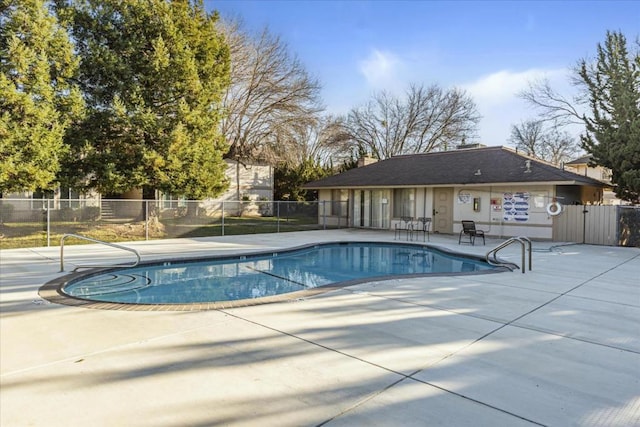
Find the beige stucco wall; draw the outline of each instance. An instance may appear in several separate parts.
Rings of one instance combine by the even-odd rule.
[[[565,168],[570,171],[599,180],[609,183],[611,182],[611,171],[608,169],[600,166],[590,167],[585,164],[580,165],[565,165]],[[604,189],[602,199],[602,204],[607,205],[621,205],[621,200],[617,198],[614,192],[610,189]]]
[[[53,193],[53,199],[33,199],[34,192],[21,192],[4,194],[2,199],[8,204],[11,204],[14,208],[19,210],[22,209],[30,210],[41,207],[44,208],[48,206],[53,209],[59,209],[61,200],[68,200],[68,195],[61,193],[60,188],[57,188]],[[91,191],[86,194],[80,195],[73,201],[80,201],[83,206],[98,206],[100,202],[100,195],[93,191]]]
[[[537,239],[552,239],[552,218],[547,212],[547,205],[553,201],[554,187],[550,185],[542,185],[532,186],[516,185],[512,186],[464,187],[460,186],[454,188],[453,212],[454,218],[454,234],[461,232],[461,220],[472,220],[476,222],[478,228],[483,229],[487,235],[501,237],[524,236]],[[515,211],[511,209],[508,214],[505,202],[505,193],[509,194],[522,193],[529,193],[528,209],[521,212],[529,214],[510,214]],[[474,211],[473,198],[479,198],[480,211]],[[492,199],[497,203],[492,205]]]
[[[472,220],[476,222],[479,228],[485,230],[487,235],[499,237],[516,236],[525,236],[537,239],[552,239],[552,218],[547,212],[547,205],[552,201],[555,194],[553,185],[540,185],[530,186],[522,185],[508,186],[501,186],[472,187],[458,186],[452,187],[452,196],[453,234],[460,233],[462,220]],[[530,198],[525,221],[518,221],[515,214],[506,215],[503,207],[505,193],[528,193]],[[431,187],[419,187],[415,189],[414,208],[414,218],[425,216],[433,217],[434,189]],[[393,198],[391,190],[390,205],[388,210],[390,216],[389,229],[393,230],[400,219],[392,217],[393,213]],[[332,194],[331,190],[319,190],[319,200],[330,202]],[[326,217],[327,225],[333,225],[338,220],[330,216]],[[479,199],[479,211],[474,211],[473,198]],[[492,199],[496,200],[500,207],[498,211],[491,203]],[[319,221],[323,214],[319,208]],[[519,215],[519,220],[525,217]]]
[[[251,200],[273,200],[273,167],[266,165],[243,165],[231,160],[226,160],[227,166],[226,176],[229,181],[229,189],[215,199],[218,201],[237,200],[242,200],[243,197],[247,197]]]
[[[611,171],[608,169],[600,166],[590,167],[584,163],[580,165],[565,165],[565,169],[574,173],[585,176],[595,179],[610,182]]]

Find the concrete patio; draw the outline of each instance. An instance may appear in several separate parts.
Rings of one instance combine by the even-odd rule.
[[[230,309],[191,312],[100,310],[52,304],[38,297],[38,288],[59,275],[59,247],[0,251],[0,426],[199,426],[222,425],[269,426],[438,426],[640,426],[640,249],[581,245],[553,247],[551,242],[534,242],[533,271],[470,276],[399,279],[362,284],[294,301]],[[147,260],[181,256],[200,256],[289,247],[313,242],[339,240],[393,241],[393,233],[358,230],[337,230],[127,243]],[[102,245],[66,246],[64,259],[70,264],[128,261],[130,255]],[[457,245],[457,236],[432,236],[430,244],[480,255],[501,241],[488,239],[486,246]],[[513,245],[499,255],[520,264],[520,249]]]

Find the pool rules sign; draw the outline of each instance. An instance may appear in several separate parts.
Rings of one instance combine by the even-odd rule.
[[[529,218],[529,209],[530,207],[529,202],[530,196],[528,192],[521,192],[509,193],[505,192],[503,195],[503,201],[502,205],[503,213],[503,221],[509,221],[526,222]]]

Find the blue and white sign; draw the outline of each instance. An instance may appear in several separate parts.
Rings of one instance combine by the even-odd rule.
[[[503,193],[503,217],[504,221],[509,221],[526,222],[529,218],[529,204],[530,196],[528,192],[517,192],[513,193]]]

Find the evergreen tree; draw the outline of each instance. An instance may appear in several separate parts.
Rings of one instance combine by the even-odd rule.
[[[194,199],[217,195],[226,188],[224,155],[229,148],[219,132],[220,102],[229,80],[229,49],[217,27],[218,15],[205,12],[202,1],[170,0],[57,0],[57,10],[71,29],[81,61],[79,81],[89,109],[87,117],[68,137],[72,151],[67,163],[68,180],[86,188],[94,188],[104,194],[122,192],[139,187],[145,188],[145,197],[151,197],[154,189]]]
[[[636,51],[633,55],[629,53],[624,35],[617,32],[608,32],[604,45],[598,45],[596,62],[592,63],[582,60],[579,65],[578,74],[587,91],[592,116],[584,118],[587,132],[582,138],[583,148],[592,154],[594,163],[612,169],[612,181],[616,186],[616,193],[619,198],[640,204],[640,52]]]
[[[14,0],[0,7],[0,193],[52,189],[56,184],[56,175],[60,168],[60,161],[65,149],[63,137],[71,121],[82,114],[83,105],[79,90],[70,82],[77,68],[77,63],[67,34],[47,8],[44,0]]]
[[[282,164],[277,167],[274,172],[274,200],[299,201],[313,201],[317,200],[317,190],[305,190],[301,188],[306,183],[332,175],[333,171],[331,167],[327,166],[322,166],[318,161],[309,158],[304,160],[299,165],[292,165]]]

